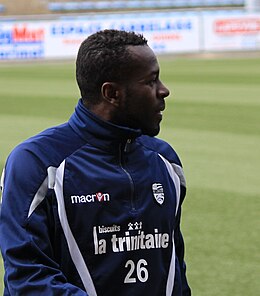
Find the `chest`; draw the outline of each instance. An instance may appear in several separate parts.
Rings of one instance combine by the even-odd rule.
[[[88,250],[88,254],[98,254],[131,251],[140,249],[167,248],[171,239],[171,235],[174,228],[177,196],[176,195],[176,185],[170,175],[163,161],[157,154],[141,150],[137,150],[131,153],[106,154],[99,151],[81,151],[68,159],[65,163],[60,189],[64,204],[64,208],[72,233],[84,250]]]

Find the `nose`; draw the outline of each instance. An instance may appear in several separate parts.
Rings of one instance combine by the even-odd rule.
[[[158,93],[160,97],[161,98],[165,98],[169,96],[170,92],[168,88],[160,81],[160,84],[158,89]]]

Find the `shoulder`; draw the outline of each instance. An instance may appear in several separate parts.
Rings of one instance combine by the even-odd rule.
[[[26,170],[27,168],[31,171],[33,167],[41,168],[44,170],[50,166],[57,166],[69,155],[79,148],[80,145],[83,145],[83,140],[78,137],[73,131],[67,123],[54,127],[49,128],[17,145],[10,154],[7,160],[7,166],[8,164],[17,169],[20,167]]]
[[[170,144],[163,140],[155,137],[145,136],[147,135],[143,135],[137,139],[137,142],[144,146],[145,148],[153,151],[159,154],[160,154],[170,162],[182,166],[181,161],[178,155],[174,149]]]

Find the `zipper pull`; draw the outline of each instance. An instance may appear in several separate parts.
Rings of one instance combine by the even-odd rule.
[[[132,142],[132,140],[131,139],[127,139],[124,149],[124,153],[125,151],[126,153],[130,151],[130,145]]]

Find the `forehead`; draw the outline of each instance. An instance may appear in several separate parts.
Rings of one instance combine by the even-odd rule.
[[[137,66],[136,70],[139,70],[147,72],[152,72],[159,71],[159,67],[157,59],[153,51],[149,46],[145,45],[139,45],[137,46],[128,46],[129,53],[131,54],[133,65],[135,68]]]

